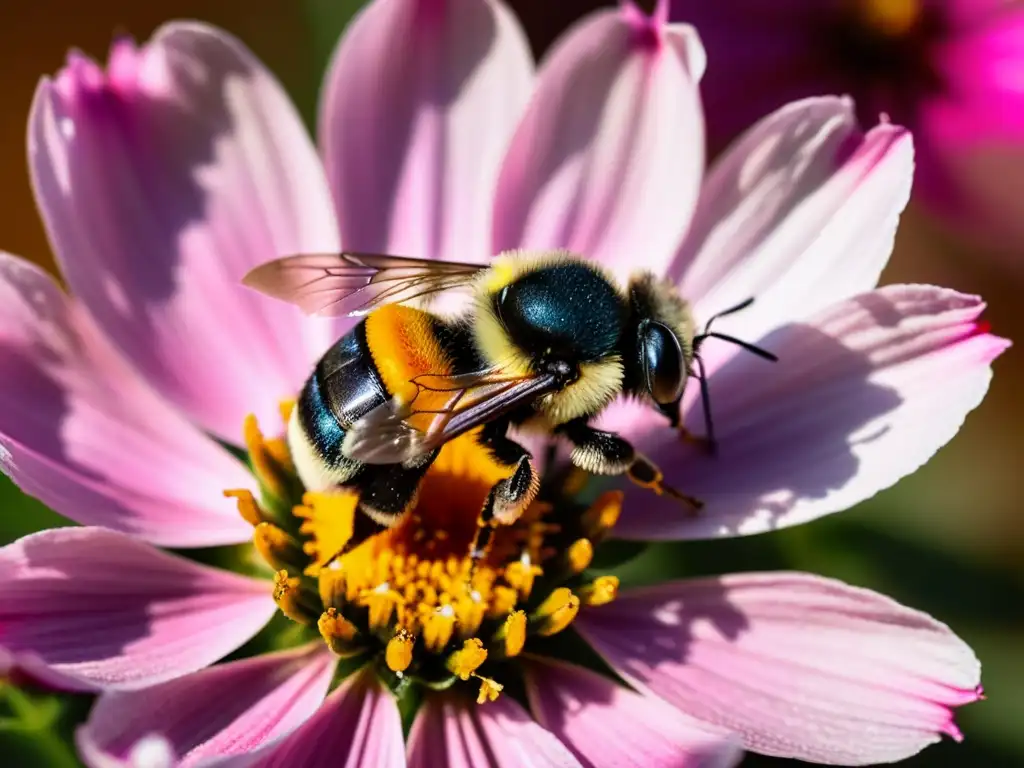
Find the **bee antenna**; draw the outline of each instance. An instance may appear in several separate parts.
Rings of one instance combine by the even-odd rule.
[[[694,361],[696,365],[696,377],[700,383],[701,398],[705,425],[705,439],[712,455],[717,455],[717,442],[715,435],[711,408],[708,378],[704,364],[699,352],[701,344],[708,338],[714,338],[734,344],[768,361],[778,362],[778,356],[760,347],[727,334],[712,331],[711,327],[715,320],[735,313],[747,308],[753,304],[755,297],[751,297],[731,307],[712,315],[707,322],[702,333],[694,337],[693,342]]]
[[[716,338],[736,345],[764,359],[774,362],[778,362],[778,357],[774,354],[760,347],[727,334],[706,331],[700,335],[695,337],[693,342],[695,351],[698,350],[702,342],[708,338]]]

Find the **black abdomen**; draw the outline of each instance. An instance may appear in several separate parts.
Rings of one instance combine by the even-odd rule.
[[[298,416],[303,430],[322,459],[330,466],[338,466],[344,459],[341,450],[346,431],[369,411],[385,402],[388,396],[374,365],[366,343],[364,320],[336,342],[322,357],[302,390],[298,403]]]

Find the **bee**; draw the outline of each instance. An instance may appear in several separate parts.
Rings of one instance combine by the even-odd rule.
[[[481,511],[472,557],[481,558],[494,525],[512,523],[533,500],[540,483],[529,452],[506,434],[512,426],[563,438],[571,444],[570,462],[589,473],[627,476],[635,483],[699,508],[700,502],[664,484],[661,471],[621,436],[594,428],[591,423],[617,396],[628,395],[650,402],[678,428],[682,395],[690,377],[700,378],[709,444],[714,446],[707,385],[698,353],[702,340],[714,335],[774,360],[771,353],[706,328],[698,335],[688,303],[672,284],[648,272],[637,273],[623,288],[595,264],[567,252],[507,252],[482,265],[350,252],[288,256],[256,267],[242,281],[250,287],[319,316],[362,315],[362,319],[324,354],[301,390],[287,428],[287,439],[300,480],[311,490],[352,489],[360,495],[351,546],[399,522],[412,503],[423,476],[445,443],[468,432],[510,473],[491,488]],[[470,291],[468,309],[447,318],[410,304],[459,287]],[[749,300],[715,317],[747,307]]]

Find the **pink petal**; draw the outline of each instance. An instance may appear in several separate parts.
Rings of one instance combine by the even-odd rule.
[[[123,534],[98,528],[62,528],[35,533],[0,549],[0,645],[16,657],[24,656],[64,678],[63,683],[77,687],[134,690],[202,669],[242,645],[266,623],[275,611],[268,582],[243,577],[170,555]]]
[[[103,694],[93,708],[88,721],[78,732],[78,746],[89,764],[98,765],[106,759],[126,758],[147,734],[158,733],[168,741],[175,755],[181,756],[180,766],[193,765],[208,757],[248,753],[260,745],[292,731],[316,711],[326,695],[337,661],[322,642],[309,646],[210,667],[190,675],[136,691],[116,691]]]
[[[142,382],[96,330],[90,321],[37,266],[0,252],[0,467],[24,490],[75,521],[120,530],[160,544],[172,546],[205,546],[239,542],[251,537],[251,529],[221,492],[227,488],[254,488],[252,476],[241,463],[193,426]]]
[[[76,52],[52,82],[44,79],[37,92],[29,123],[29,157],[36,195],[61,267],[71,287],[107,333],[158,390],[205,427],[230,441],[240,441],[243,416],[252,411],[267,422],[276,416],[278,400],[293,395],[310,369],[310,349],[302,342],[308,327],[297,309],[264,298],[240,285],[240,278],[255,265],[289,252],[336,249],[337,235],[327,189],[318,158],[293,107],[272,75],[234,37],[198,23],[174,23],[161,28],[150,42],[138,50],[128,41],[115,42],[106,72]],[[321,344],[322,326],[309,343]]]
[[[503,695],[493,702],[478,705],[467,699],[441,695],[428,697],[422,706],[409,736],[409,768],[435,768],[442,765],[451,768],[581,768],[580,764],[557,738],[538,724],[510,697]]]
[[[959,739],[950,709],[979,699],[980,666],[971,649],[946,626],[879,594],[817,577],[798,573],[744,574],[672,584],[627,592],[609,606],[587,610],[575,625],[621,675],[642,690],[656,694],[695,718],[738,733],[749,750],[828,764],[862,765],[896,761],[914,754],[944,733]]]
[[[681,283],[681,292],[695,302],[695,313],[699,320],[756,296],[755,306],[721,321],[718,329],[744,338],[755,338],[788,321],[802,319],[835,302],[874,288],[890,254],[899,215],[908,200],[913,172],[913,148],[909,132],[885,123],[864,134],[858,127],[851,100],[828,97],[794,102],[767,117],[742,136],[712,169],[704,185],[691,228],[669,273]]]
[[[175,768],[176,760],[173,749],[169,742],[158,734],[148,734],[133,745],[123,758],[119,758],[103,753],[91,752],[84,748],[80,747],[81,757],[92,768]]]
[[[532,663],[527,669],[526,684],[531,707],[541,723],[567,745],[586,768],[613,766],[617,768],[726,768],[737,765],[742,755],[738,745],[705,725],[693,720],[658,699],[640,695],[604,676],[577,666],[555,662]]]
[[[626,425],[625,432],[662,466],[671,484],[707,502],[697,516],[688,515],[679,505],[634,489],[616,533],[631,538],[699,538],[750,534],[802,523],[849,507],[874,495],[917,469],[956,434],[966,416],[985,396],[991,376],[991,363],[1009,344],[989,334],[979,318],[985,306],[979,298],[932,286],[889,286],[837,304],[803,324],[788,325],[757,342],[778,355],[779,363],[770,363],[747,353],[736,355],[710,378],[709,386],[719,449],[717,457],[679,439],[659,415],[645,415]],[[686,392],[692,406],[686,410],[685,423],[698,432],[704,428],[696,381]]]
[[[379,682],[371,668],[348,678],[326,701],[314,715],[292,733],[250,754],[211,763],[221,768],[259,767],[266,768],[405,768],[405,749],[400,715],[394,698]]]
[[[513,15],[502,4],[489,0],[384,0],[368,5],[349,27],[335,55],[327,80],[319,132],[346,248],[357,250],[461,261],[481,261],[489,256],[490,203],[503,151],[530,92],[532,65],[525,37]]]
[[[600,261],[621,276],[640,267],[663,272],[684,233],[695,203],[703,166],[703,124],[697,83],[703,69],[703,50],[692,28],[681,25],[664,26],[653,20],[639,26],[635,10],[598,12],[576,25],[544,60],[535,95],[513,139],[502,170],[495,207],[493,250],[563,247]]]

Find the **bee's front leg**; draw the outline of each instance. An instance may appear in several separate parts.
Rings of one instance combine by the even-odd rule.
[[[682,493],[663,482],[662,472],[654,463],[637,452],[631,444],[617,434],[595,429],[588,424],[586,419],[576,419],[560,426],[556,431],[566,437],[574,446],[569,458],[577,467],[593,474],[614,476],[625,474],[637,485],[652,490],[659,495],[668,495],[684,503],[696,511],[703,507],[703,501]]]

